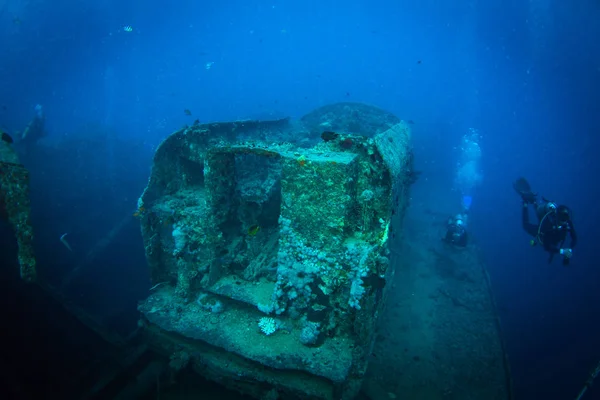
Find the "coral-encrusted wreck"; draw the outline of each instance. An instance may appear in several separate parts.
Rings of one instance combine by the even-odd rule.
[[[389,258],[389,244],[396,236],[408,199],[412,165],[409,126],[397,120],[368,135],[333,130],[327,121],[321,121],[322,140],[312,148],[300,147],[284,141],[272,143],[273,138],[297,137],[319,129],[283,120],[262,122],[250,121],[197,125],[178,131],[166,139],[156,152],[150,181],[139,201],[143,238],[154,287],[151,295],[139,305],[150,343],[180,363],[188,363],[200,374],[258,398],[280,395],[286,398],[351,399],[358,393],[374,341],[375,323],[385,301],[386,285],[394,271]]]
[[[29,172],[21,163],[10,142],[6,140],[0,140],[0,219],[7,221],[14,231],[18,246],[18,260],[21,276],[25,281],[32,282],[36,280],[36,261],[33,248],[33,231],[30,221]]]

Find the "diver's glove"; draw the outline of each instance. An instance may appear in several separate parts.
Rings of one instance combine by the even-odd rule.
[[[559,251],[560,254],[564,256],[563,257],[562,263],[564,266],[568,266],[570,262],[570,260],[572,256],[572,249],[566,248],[567,249],[562,249],[562,247]]]
[[[564,256],[565,259],[570,259],[572,256],[572,249],[568,248],[561,248],[559,251],[560,254]]]

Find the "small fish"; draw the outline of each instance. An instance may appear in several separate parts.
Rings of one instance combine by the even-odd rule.
[[[340,142],[340,146],[344,149],[351,149],[353,146],[354,148],[354,143],[352,139],[348,138],[345,139]]]
[[[418,59],[417,64],[421,64],[422,62],[423,61],[419,60]]]
[[[251,236],[255,236],[260,230],[260,226],[258,225],[252,225],[248,230],[248,235]]]
[[[11,136],[4,132],[1,132],[1,137],[2,141],[4,141],[8,143],[13,143],[13,140]]]
[[[321,138],[326,142],[333,140],[334,140],[340,136],[336,133],[331,131],[325,131],[321,133]]]
[[[145,209],[143,206],[139,208],[133,213],[133,217],[137,217],[135,218],[141,217],[141,216],[145,210]]]
[[[191,116],[192,114],[192,112],[188,109],[184,109],[184,114],[187,116]]]
[[[132,33],[133,29],[130,25],[127,25],[123,27],[123,31],[126,32],[130,33],[131,31]]]

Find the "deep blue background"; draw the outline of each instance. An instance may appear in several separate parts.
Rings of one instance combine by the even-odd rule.
[[[57,150],[51,155],[29,154],[25,159],[32,172],[34,216],[42,265],[53,265],[49,279],[81,264],[92,246],[135,209],[135,202],[146,183],[153,149],[167,134],[198,117],[201,122],[263,116],[300,116],[318,106],[339,101],[359,101],[376,105],[415,122],[413,127],[417,168],[424,171],[419,184],[452,184],[457,145],[470,126],[481,132],[483,182],[475,194],[471,222],[475,236],[487,260],[504,328],[518,398],[574,398],[588,372],[600,356],[598,315],[600,271],[596,256],[600,207],[597,151],[600,147],[600,3],[591,0],[467,1],[227,1],[223,2],[81,1],[0,2],[0,126],[10,132],[21,130],[32,116],[36,102],[45,105],[49,137],[43,140]],[[110,253],[93,260],[94,278],[77,282],[79,300],[88,307],[112,316],[144,294],[147,287],[134,287],[145,268],[141,250],[138,227],[132,219],[115,240]],[[521,174],[528,178],[537,192],[572,207],[580,240],[570,268],[548,264],[540,249],[531,249],[520,225],[520,205],[510,183]],[[56,239],[68,230],[75,251],[68,254]],[[449,190],[447,201],[460,203]]]

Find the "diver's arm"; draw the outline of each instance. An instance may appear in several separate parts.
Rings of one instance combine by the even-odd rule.
[[[576,246],[577,242],[577,234],[575,229],[573,226],[572,221],[570,224],[570,229],[569,229],[571,241],[570,242],[570,248],[572,249]]]
[[[577,234],[572,224],[572,222],[570,222],[568,228],[571,239],[570,242],[570,248],[563,248],[559,249],[559,253],[564,256],[563,259],[563,265],[569,265],[572,254],[573,248],[576,246],[577,242]],[[564,239],[563,242],[564,244]]]
[[[523,202],[522,211],[522,223],[524,230],[528,233],[533,236],[537,236],[538,232],[538,226],[530,223],[529,221],[528,204],[527,202]]]

